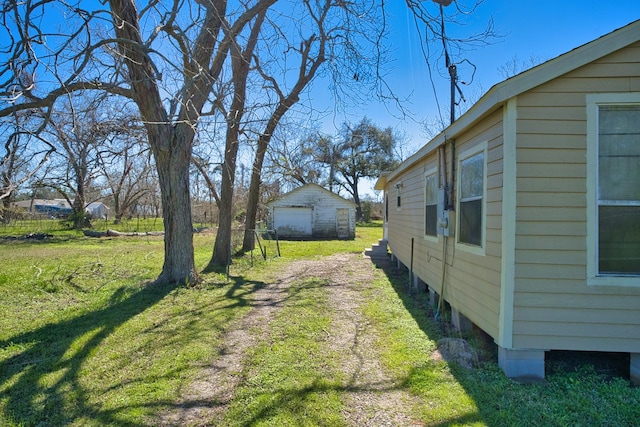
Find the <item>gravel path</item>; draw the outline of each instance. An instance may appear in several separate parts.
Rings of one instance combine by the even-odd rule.
[[[328,280],[327,293],[332,309],[333,319],[328,342],[331,350],[344,352],[342,370],[347,381],[344,417],[347,426],[412,426],[417,425],[405,414],[416,402],[414,398],[400,387],[400,381],[386,374],[380,363],[373,344],[377,339],[376,332],[359,313],[359,308],[365,299],[361,291],[371,285],[376,273],[370,259],[358,254],[338,254],[332,256],[291,262],[270,285],[256,290],[253,294],[253,308],[244,318],[232,325],[225,335],[219,357],[203,369],[198,381],[190,385],[177,408],[163,417],[160,424],[165,426],[206,425],[206,420],[216,419],[223,414],[243,376],[243,362],[248,350],[268,335],[270,322],[286,300],[287,289],[295,282],[312,277],[320,277]]]

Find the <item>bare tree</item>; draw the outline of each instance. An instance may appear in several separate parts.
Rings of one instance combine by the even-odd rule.
[[[219,123],[225,130],[225,148],[220,195],[220,226],[211,265],[227,263],[231,217],[228,207],[233,197],[235,169],[239,145],[248,141],[248,123],[261,123],[252,130],[259,146],[268,142],[281,117],[299,101],[299,91],[306,86],[321,64],[326,64],[332,82],[329,89],[339,96],[356,82],[360,85],[379,80],[384,26],[383,2],[367,2],[268,0],[229,1],[225,0],[177,1],[170,3],[152,1],[136,3],[132,0],[106,0],[107,11],[100,2],[68,3],[64,0],[27,0],[3,3],[3,20],[0,25],[0,118],[38,107],[47,118],[58,99],[76,91],[96,90],[118,95],[134,101],[144,125],[158,175],[165,231],[165,260],[158,281],[183,283],[197,280],[193,252],[189,174],[197,128],[203,115],[225,117]],[[259,75],[265,86],[249,86],[244,76],[257,80]],[[294,68],[288,68],[291,54],[304,59]],[[360,93],[380,94],[385,88],[377,85],[374,90]],[[285,80],[275,82],[268,77],[283,76]]]
[[[396,148],[401,139],[389,128],[382,129],[373,124],[369,119],[364,118],[355,125],[344,123],[341,135],[333,139],[320,137],[316,145],[318,156],[330,169],[331,179],[351,196],[356,204],[356,220],[362,220],[362,209],[359,191],[360,181],[365,178],[373,178],[379,176],[383,171],[392,170],[399,161],[395,158]]]
[[[294,64],[291,69],[279,69],[266,62],[260,57],[254,57],[255,65],[270,99],[274,99],[271,106],[263,109],[264,127],[258,131],[256,151],[253,165],[248,199],[243,250],[251,250],[253,245],[253,231],[256,223],[262,170],[266,153],[275,132],[283,118],[298,102],[303,92],[321,71],[326,70],[331,79],[336,98],[341,98],[341,94],[363,92],[374,93],[369,89],[381,82],[380,68],[384,53],[382,41],[385,34],[385,11],[383,5],[375,2],[336,2],[328,0],[319,2],[306,1],[300,2],[296,19],[304,18],[305,27],[284,36],[275,45],[282,49],[290,64]],[[291,35],[299,37],[294,39]]]
[[[127,117],[124,122],[129,126],[125,126],[121,133],[112,138],[105,147],[98,151],[102,177],[106,180],[106,196],[112,200],[114,218],[116,225],[125,217],[133,214],[133,209],[143,197],[154,190],[157,180],[149,150],[143,143],[144,136],[141,128],[132,117]]]
[[[307,130],[301,125],[291,124],[279,127],[278,131],[274,136],[265,160],[264,170],[271,178],[279,180],[282,190],[290,190],[300,185],[311,183],[323,185],[326,179],[325,166],[317,159],[315,131],[306,134]],[[299,129],[294,128],[299,125]]]
[[[0,137],[5,141],[0,147],[0,199],[2,203],[0,210],[0,222],[10,222],[12,211],[11,205],[20,186],[27,182],[38,173],[43,166],[48,162],[51,155],[55,150],[54,146],[35,135],[32,127],[35,123],[30,117],[38,115],[31,111],[25,111],[4,119],[0,125]]]
[[[241,47],[237,40],[231,45],[231,64],[233,88],[230,107],[226,114],[226,141],[221,184],[218,227],[212,255],[208,268],[215,269],[228,264],[231,249],[230,244],[232,231],[234,187],[237,157],[242,129],[245,106],[247,99],[247,82],[254,53],[266,14],[266,8],[257,17],[252,27],[245,46]]]
[[[542,63],[546,60],[538,55],[531,54],[528,59],[522,59],[516,55],[508,61],[502,65],[497,68],[497,70],[501,76],[505,79],[507,79],[521,73]]]
[[[236,39],[255,18],[274,4],[277,0],[258,0],[239,3],[217,0],[194,2],[177,1],[168,5],[152,1],[138,8],[134,0],[112,0],[107,2],[109,10],[101,9],[100,3],[68,4],[61,0],[27,1],[23,2],[5,2],[0,38],[3,42],[0,66],[0,117],[9,116],[17,111],[38,107],[47,113],[59,97],[78,90],[101,90],[129,98],[136,104],[147,131],[148,142],[154,157],[160,184],[165,232],[165,258],[162,272],[158,278],[160,282],[189,282],[197,278],[194,261],[189,189],[189,168],[195,131],[200,116],[220,76],[231,48]],[[64,28],[55,28],[42,20],[45,13],[49,21],[64,18]]]
[[[501,36],[496,32],[492,18],[488,20],[486,27],[480,31],[469,33],[466,28],[470,21],[477,18],[475,13],[486,0],[434,0],[430,1],[416,0],[406,0],[407,5],[413,14],[415,26],[420,35],[425,60],[439,113],[438,122],[438,128],[442,129],[455,120],[456,113],[463,110],[462,103],[466,102],[463,86],[472,84],[475,76],[476,66],[466,57],[466,53],[469,49],[487,45],[493,42]],[[441,107],[434,77],[434,73],[449,81],[449,101],[446,107]],[[443,116],[443,110],[450,113],[447,121]]]
[[[57,104],[57,108],[51,115],[47,126],[42,134],[57,149],[51,157],[55,167],[49,169],[48,173],[40,178],[40,184],[53,188],[66,198],[72,209],[71,217],[74,228],[88,227],[91,225],[85,213],[86,206],[100,198],[101,194],[96,179],[102,173],[101,160],[105,157],[101,150],[107,150],[109,140],[129,131],[131,127],[122,117],[115,117],[116,112],[111,107],[106,96],[102,95],[97,97],[76,95],[67,98]]]

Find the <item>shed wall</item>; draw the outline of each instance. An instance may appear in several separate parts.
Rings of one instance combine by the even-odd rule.
[[[336,238],[338,235],[337,220],[338,222],[337,213],[338,209],[348,209],[349,213],[348,238],[355,238],[355,208],[354,204],[315,185],[307,185],[294,190],[280,198],[269,203],[269,209],[273,216],[275,207],[307,207],[312,209],[312,235],[307,237],[324,238]],[[306,237],[304,236],[284,236],[287,237]]]

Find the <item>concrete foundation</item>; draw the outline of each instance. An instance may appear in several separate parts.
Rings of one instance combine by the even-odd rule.
[[[464,333],[473,331],[473,323],[467,318],[457,310],[452,307],[451,310],[451,322],[455,328],[459,331]]]
[[[630,378],[635,384],[640,385],[640,353],[630,353]]]
[[[429,301],[432,306],[437,306],[439,298],[439,294],[432,288],[430,286],[428,290],[429,296]]]
[[[416,290],[418,291],[422,289],[425,289],[426,285],[427,284],[423,281],[414,273],[413,276],[412,286],[412,290]]]
[[[498,346],[498,360],[500,368],[503,370],[507,377],[514,379],[544,379],[545,373],[545,350],[509,349]]]

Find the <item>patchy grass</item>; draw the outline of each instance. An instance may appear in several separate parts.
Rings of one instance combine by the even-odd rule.
[[[387,276],[379,276],[371,289],[366,291],[367,304],[362,308],[362,312],[375,328],[379,337],[378,345],[385,367],[399,377],[404,378],[404,387],[422,399],[423,404],[411,409],[413,418],[418,419],[427,425],[482,425],[482,418],[472,396],[465,389],[456,378],[456,367],[451,367],[441,360],[432,360],[431,355],[436,348],[436,341],[441,338],[441,334],[435,323],[427,317],[428,305],[425,294],[412,297],[406,294],[406,275],[394,272]]]
[[[631,385],[627,379],[597,372],[590,364],[584,364],[570,370],[559,369],[548,375],[544,384],[521,385],[507,379],[497,365],[497,360],[486,361],[474,370],[466,370],[458,366],[430,360],[430,354],[435,348],[435,342],[442,337],[442,331],[432,317],[432,308],[428,305],[426,294],[408,295],[406,275],[391,275],[376,282],[376,291],[369,294],[369,303],[363,312],[378,329],[380,340],[378,344],[384,352],[384,360],[389,369],[403,372],[407,376],[406,387],[424,400],[424,405],[413,409],[413,416],[429,425],[550,426],[635,426],[640,418],[640,387]]]
[[[254,348],[247,362],[247,373],[244,381],[237,391],[224,420],[215,425],[238,426],[256,425],[273,426],[291,426],[340,425],[342,405],[340,393],[341,376],[339,372],[340,354],[327,348],[326,341],[331,322],[324,288],[325,282],[319,278],[301,280],[290,288],[286,306],[280,310],[276,318],[270,324],[270,335]]]
[[[44,242],[6,242],[0,245],[0,256],[5,262],[0,278],[0,384],[0,425],[141,425],[176,400],[182,386],[196,376],[198,365],[210,361],[218,340],[227,324],[248,310],[230,291],[232,285],[209,278],[200,289],[147,285],[161,269],[163,244],[161,239],[117,239],[113,240],[81,239]],[[250,287],[251,281],[239,285]]]
[[[197,288],[149,286],[162,266],[163,242],[159,237],[96,239],[64,234],[44,241],[1,241],[0,246],[0,314],[0,425],[15,426],[55,425],[87,426],[156,425],[161,414],[178,404],[184,388],[191,384],[202,366],[214,361],[226,329],[250,310],[253,291],[275,277],[285,264],[296,259],[343,252],[359,252],[382,237],[381,227],[358,227],[355,241],[282,242],[282,257],[249,265],[248,256],[234,259],[231,281],[220,275],[205,275]],[[412,418],[426,425],[520,425],[535,426],[602,425],[633,426],[640,417],[640,390],[621,377],[605,377],[587,366],[550,374],[545,385],[519,385],[507,380],[492,360],[470,372],[429,357],[442,333],[429,314],[424,295],[407,296],[407,276],[377,270],[373,286],[363,287],[366,303],[360,311],[377,334],[376,353],[381,354],[380,364],[396,377],[405,379],[401,386],[422,402],[408,409]],[[268,336],[249,351],[246,374],[220,425],[346,425],[341,416],[345,403],[339,354],[324,343],[332,315],[323,286],[325,278],[311,278],[295,282],[282,309],[271,323]],[[213,241],[211,234],[194,236],[197,266],[204,267],[210,258]]]
[[[365,248],[375,243],[382,238],[382,225],[379,221],[374,223],[369,223],[368,226],[360,226],[356,228],[356,235],[355,239],[349,240],[315,240],[302,242],[281,240],[279,243],[281,250],[281,256],[287,260],[293,260],[303,258],[322,256],[328,256],[337,253],[362,253]]]
[[[162,268],[163,242],[161,237],[123,237],[103,239],[87,238],[71,233],[59,233],[43,241],[5,240],[0,242],[0,258],[3,262],[0,278],[0,372],[0,425],[144,425],[179,400],[181,388],[190,383],[201,366],[215,357],[220,337],[231,321],[244,315],[250,308],[249,300],[256,283],[252,277],[263,277],[300,253],[318,252],[320,247],[335,248],[334,242],[312,242],[310,251],[304,242],[291,242],[287,257],[249,269],[245,258],[234,260],[232,282],[219,275],[206,275],[201,286],[195,288],[148,286]],[[202,267],[209,261],[214,235],[195,235],[194,240],[196,263]],[[359,240],[339,244],[345,250],[363,250],[363,241]]]

